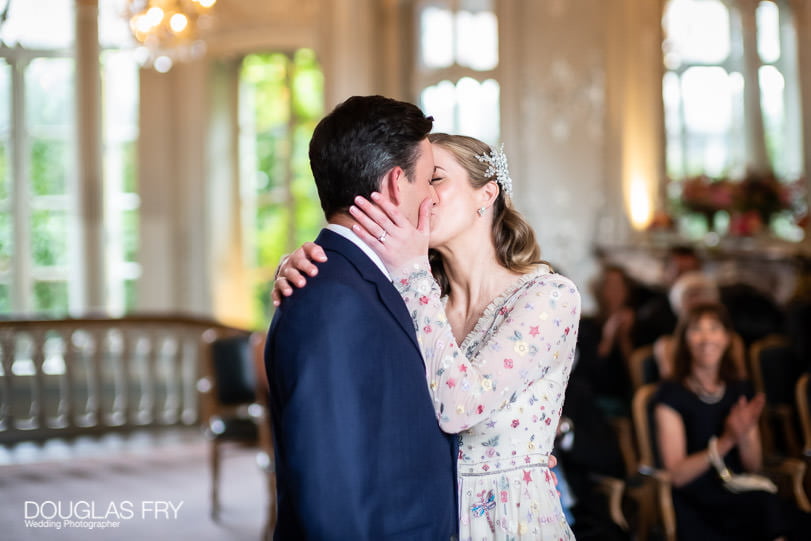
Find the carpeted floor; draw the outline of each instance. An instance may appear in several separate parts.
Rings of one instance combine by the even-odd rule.
[[[256,464],[256,448],[225,446],[221,466],[221,514],[217,522],[210,519],[208,445],[195,431],[164,437],[155,437],[143,434],[115,440],[73,442],[57,446],[4,450],[0,455],[0,539],[12,541],[23,540],[192,540],[196,541],[221,540],[260,540],[266,514],[268,496],[264,476]],[[106,521],[114,523],[105,528],[99,527]]]

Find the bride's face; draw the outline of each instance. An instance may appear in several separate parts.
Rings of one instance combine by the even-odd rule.
[[[706,314],[687,327],[686,336],[686,342],[695,367],[720,367],[720,361],[730,342],[730,336],[722,322],[712,315]]]
[[[437,204],[432,208],[431,221],[430,248],[440,247],[463,232],[470,230],[477,218],[476,190],[471,186],[468,173],[456,160],[451,152],[437,145],[432,145],[435,166],[432,184],[437,196]]]

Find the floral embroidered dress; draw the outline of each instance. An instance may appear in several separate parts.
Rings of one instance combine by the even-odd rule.
[[[574,538],[562,512],[559,498],[548,465],[574,355],[580,311],[580,296],[572,282],[542,265],[535,271],[523,276],[489,305],[461,346],[457,345],[446,317],[439,287],[431,275],[427,257],[396,272],[392,277],[406,304],[415,326],[426,366],[426,374],[436,413],[443,430],[460,435],[458,467],[460,518],[460,541],[505,540],[557,540]]]

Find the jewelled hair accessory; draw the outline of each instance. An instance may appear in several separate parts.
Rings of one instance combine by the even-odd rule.
[[[476,155],[475,158],[481,162],[487,163],[488,167],[484,174],[489,178],[495,176],[495,179],[507,196],[512,196],[512,180],[509,173],[508,165],[506,156],[503,150],[503,143],[497,148],[492,150],[490,154]]]

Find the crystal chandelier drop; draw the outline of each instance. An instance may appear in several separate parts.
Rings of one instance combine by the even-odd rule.
[[[205,53],[205,45],[201,38],[201,34],[210,24],[210,9],[217,0],[127,0],[127,14],[131,31],[139,46],[136,52],[139,63],[143,66],[150,66],[162,73],[168,72],[175,62],[198,58]]]

